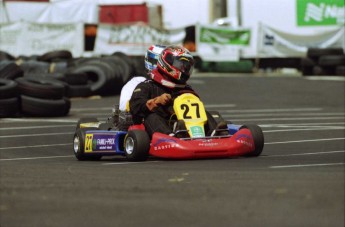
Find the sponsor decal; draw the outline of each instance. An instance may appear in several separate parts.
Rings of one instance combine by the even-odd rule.
[[[315,26],[336,25],[342,25],[345,21],[345,15],[344,0],[297,0],[297,22],[298,26]]]
[[[115,135],[97,134],[86,134],[85,147],[85,152],[89,152],[106,151],[112,151],[116,150],[116,144]]]
[[[203,128],[199,126],[193,126],[189,129],[191,129],[192,136],[195,138],[196,137],[204,137],[205,135]]]
[[[154,145],[154,150],[163,150],[177,147],[178,145],[177,141],[173,139],[159,139]]]
[[[240,134],[236,136],[236,142],[243,144],[251,148],[253,147],[252,138],[251,136],[244,134]]]
[[[198,146],[210,147],[213,146],[217,146],[220,144],[217,142],[213,142],[213,140],[211,139],[204,139],[206,140],[202,140],[199,144],[198,142]]]

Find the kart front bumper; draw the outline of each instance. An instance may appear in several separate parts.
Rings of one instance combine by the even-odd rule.
[[[156,157],[174,159],[187,159],[210,158],[221,158],[241,156],[248,154],[255,150],[255,146],[252,134],[251,134],[250,130],[243,128],[245,129],[241,129],[233,135],[228,137],[216,137],[194,138],[189,140],[172,137],[165,134],[159,133],[154,133],[151,143],[149,154]]]

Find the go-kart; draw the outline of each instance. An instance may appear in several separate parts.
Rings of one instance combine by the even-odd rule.
[[[113,110],[112,116],[105,122],[101,122],[94,118],[83,118],[78,121],[73,142],[74,154],[78,160],[100,160],[102,156],[117,155],[125,156],[128,161],[146,161],[150,156],[159,158],[176,159],[222,158],[240,156],[259,156],[262,152],[264,144],[264,137],[261,128],[256,125],[236,125],[228,122],[226,129],[215,129],[211,135],[206,135],[205,130],[205,125],[208,120],[208,116],[212,116],[216,122],[224,121],[217,111],[210,111],[207,115],[204,105],[197,96],[191,93],[183,93],[173,100],[173,109],[176,116],[176,121],[183,121],[185,125],[184,129],[177,132],[185,136],[177,137],[156,132],[150,138],[143,124],[136,125],[131,122],[131,115],[127,112],[121,112],[117,109]]]

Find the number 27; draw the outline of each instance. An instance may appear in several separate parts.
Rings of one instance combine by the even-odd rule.
[[[185,104],[182,104],[181,106],[181,110],[184,110],[183,117],[185,119],[192,119],[192,117],[189,113],[190,109],[189,105]],[[192,103],[191,106],[194,107],[195,107],[195,112],[196,118],[200,118],[199,105],[198,103]]]

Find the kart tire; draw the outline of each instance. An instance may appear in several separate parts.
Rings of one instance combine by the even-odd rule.
[[[38,61],[52,62],[58,60],[65,59],[69,59],[73,58],[72,53],[70,51],[66,50],[57,50],[59,51],[54,51],[48,52],[42,55],[37,58]]]
[[[10,63],[8,64],[0,70],[0,78],[10,79],[13,80],[19,77],[23,77],[24,73],[24,71],[16,64],[14,63]]]
[[[343,55],[344,53],[343,48],[309,48],[307,51],[307,57],[314,58],[312,59],[317,59],[322,56],[329,55]]]
[[[89,155],[91,154],[85,154],[85,141],[86,131],[94,128],[81,128],[77,130],[76,130],[75,134],[73,138],[73,147],[74,153],[76,157],[79,161],[87,161],[85,160],[92,161],[96,161],[101,159],[102,157],[102,155],[95,154]]]
[[[0,99],[4,99],[16,97],[18,96],[18,90],[17,83],[15,81],[7,79],[4,79],[0,78]]]
[[[146,161],[149,155],[150,143],[150,139],[146,131],[140,130],[131,130],[130,132],[129,130],[125,138],[124,145],[125,154],[128,161],[134,161],[132,162],[140,161]]]
[[[345,65],[345,55],[329,55],[325,56],[322,56],[320,57],[318,62],[320,66],[325,66],[327,67],[332,66]]]
[[[263,133],[261,129],[258,125],[250,124],[246,125],[244,125],[240,127],[240,130],[245,128],[250,130],[251,133],[254,141],[255,149],[255,150],[245,156],[250,157],[255,157],[259,156],[262,152],[264,145],[264,137]]]
[[[345,76],[345,66],[337,66],[335,70],[335,74],[339,76]]]
[[[64,84],[60,81],[53,79],[36,78],[30,77],[31,78],[22,77],[21,78],[17,78],[16,81],[18,83],[18,87],[22,95],[27,95],[33,97],[47,99],[60,99],[64,97],[66,89]]]
[[[88,85],[69,85],[68,88],[69,88],[67,92],[67,97],[87,97],[92,96],[93,92],[92,94],[91,87]]]
[[[70,100],[65,98],[61,99],[44,99],[21,95],[21,109],[23,113],[32,116],[51,117],[66,116],[69,112],[71,105],[71,104]]]
[[[76,132],[79,128],[80,130],[80,124],[92,122],[99,122],[97,118],[88,117],[86,118],[80,118],[77,123],[76,130]]]
[[[16,97],[12,97],[14,98],[0,99],[0,118],[5,117],[12,117],[17,116],[17,115],[20,111],[20,103],[18,98]]]

